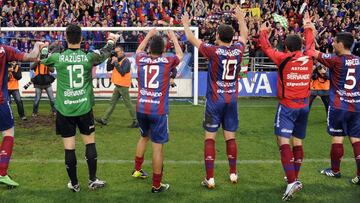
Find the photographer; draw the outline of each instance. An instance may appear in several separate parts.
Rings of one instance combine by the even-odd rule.
[[[329,77],[329,73],[328,69],[319,63],[318,62],[315,64],[315,68],[313,71],[310,88],[311,89],[310,104],[310,108],[315,98],[318,96],[320,97],[324,105],[327,114],[328,110],[329,102],[329,96],[330,82],[328,78]]]
[[[121,96],[125,105],[128,110],[133,121],[129,128],[138,128],[138,123],[136,118],[135,111],[131,103],[129,92],[129,88],[131,85],[131,62],[127,58],[122,47],[121,46],[117,46],[114,51],[111,57],[107,61],[107,71],[112,71],[112,75],[111,80],[115,86],[112,97],[110,101],[110,105],[107,109],[104,115],[100,118],[96,118],[95,121],[102,125],[107,125],[108,120]]]
[[[50,73],[54,70],[42,64],[40,64],[40,61],[32,64],[30,68],[32,70],[35,72],[35,76],[31,79],[31,81],[34,85],[35,91],[35,97],[33,107],[33,111],[32,116],[37,118],[38,114],[38,108],[42,93],[42,90],[45,90],[48,96],[50,102],[51,110],[54,116],[55,114],[56,116],[56,110],[54,106],[54,103],[55,99],[53,95],[53,92],[51,84],[54,82],[55,78]],[[48,57],[48,49],[46,48],[42,48],[40,56],[40,60],[41,60]]]
[[[9,64],[10,66],[8,69],[8,87],[9,99],[11,95],[14,99],[17,106],[18,113],[21,119],[21,120],[26,121],[27,119],[25,115],[24,109],[19,90],[19,82],[18,82],[22,77],[21,69],[17,63],[16,62],[12,62]]]

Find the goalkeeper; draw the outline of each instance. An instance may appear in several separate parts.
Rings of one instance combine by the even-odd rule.
[[[86,147],[85,157],[88,165],[89,175],[88,188],[93,189],[104,187],[106,182],[98,179],[96,175],[97,165],[97,153],[95,145],[95,128],[92,107],[94,104],[94,99],[92,83],[92,70],[93,64],[98,64],[104,61],[111,55],[111,51],[118,38],[119,35],[109,34],[108,41],[106,45],[101,49],[87,54],[79,48],[82,40],[80,27],[76,25],[69,25],[66,29],[66,40],[68,44],[68,48],[64,52],[52,54],[49,58],[42,60],[42,63],[47,66],[54,67],[57,71],[57,85],[55,105],[57,111],[56,118],[56,133],[62,135],[65,151],[65,162],[66,168],[70,181],[67,188],[75,192],[79,192],[80,188],[77,176],[77,161],[75,153],[75,140],[76,128],[79,128],[84,143]]]

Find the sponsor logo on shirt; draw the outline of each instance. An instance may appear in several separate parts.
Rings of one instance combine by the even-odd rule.
[[[142,88],[140,91],[140,94],[144,96],[159,97],[161,97],[163,95],[162,92],[155,92],[147,91],[147,90]]]
[[[5,51],[3,47],[0,47],[0,53],[5,53]]]
[[[289,73],[291,74],[287,74],[287,79],[290,80],[309,80],[310,78],[310,74],[303,74],[293,73]]]
[[[303,66],[309,61],[309,57],[307,56],[304,56],[300,57],[292,62],[302,62],[301,66]]]

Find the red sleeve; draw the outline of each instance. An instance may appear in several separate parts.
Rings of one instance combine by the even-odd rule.
[[[147,56],[146,52],[139,52],[141,53],[137,53],[135,59],[136,57],[136,62],[137,64],[140,59],[141,58],[145,56]]]
[[[205,57],[208,58],[212,58],[212,57],[215,53],[216,47],[214,46],[203,42],[203,44],[202,42],[199,48],[200,53]]]
[[[320,52],[317,59],[320,63],[327,67],[331,69],[331,68],[335,68],[336,64],[341,61],[337,55],[333,54],[327,54]]]
[[[14,61],[22,61],[23,58],[25,53],[21,52],[18,50],[12,47],[8,46],[4,46],[5,51],[6,55],[7,58],[5,59],[9,62]]]
[[[268,39],[268,32],[266,31],[262,31],[260,32],[259,43],[260,41],[262,51],[263,51],[278,67],[281,63],[289,54],[277,51],[276,50],[272,48],[271,44]]]
[[[174,77],[172,78],[175,78],[177,74],[177,68],[175,68],[179,65],[180,61],[179,58],[175,55],[170,57],[172,58],[171,70],[170,71],[172,76]]]
[[[313,32],[311,28],[306,28],[304,31],[305,45],[305,49],[304,54],[309,56],[313,56],[315,51],[315,38],[313,34]]]
[[[176,67],[177,66],[178,66],[180,62],[179,58],[175,55],[171,58],[173,58],[173,64],[172,65]]]

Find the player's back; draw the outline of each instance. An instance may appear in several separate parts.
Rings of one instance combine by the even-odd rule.
[[[55,68],[57,72],[57,85],[56,106],[57,110],[61,112],[64,116],[77,116],[85,114],[89,112],[92,107],[94,103],[92,81],[92,77],[93,57],[92,53],[87,54],[80,49],[68,49],[63,52],[52,54],[49,58],[43,61],[44,64],[51,66]]]
[[[335,108],[349,111],[354,112],[360,112],[360,57],[353,55],[344,55],[340,56],[328,54],[321,54],[318,60],[328,67],[330,72],[330,89],[329,93],[330,99],[330,106]]]
[[[141,53],[136,55],[136,60],[138,71],[138,89],[137,112],[146,114],[150,114],[163,115],[168,113],[168,101],[170,82],[170,77],[172,74],[176,74],[176,67],[180,62],[177,56],[173,55],[167,55],[169,56],[162,55],[158,57],[152,57],[144,53]]]
[[[242,57],[245,46],[240,43],[236,43],[230,46],[216,46],[208,44],[202,43],[200,46],[199,50],[202,54],[204,56],[209,59],[208,73],[207,82],[207,89],[206,98],[211,100],[215,102],[221,102],[228,103],[237,101],[238,93],[238,79],[239,73],[241,66]]]

